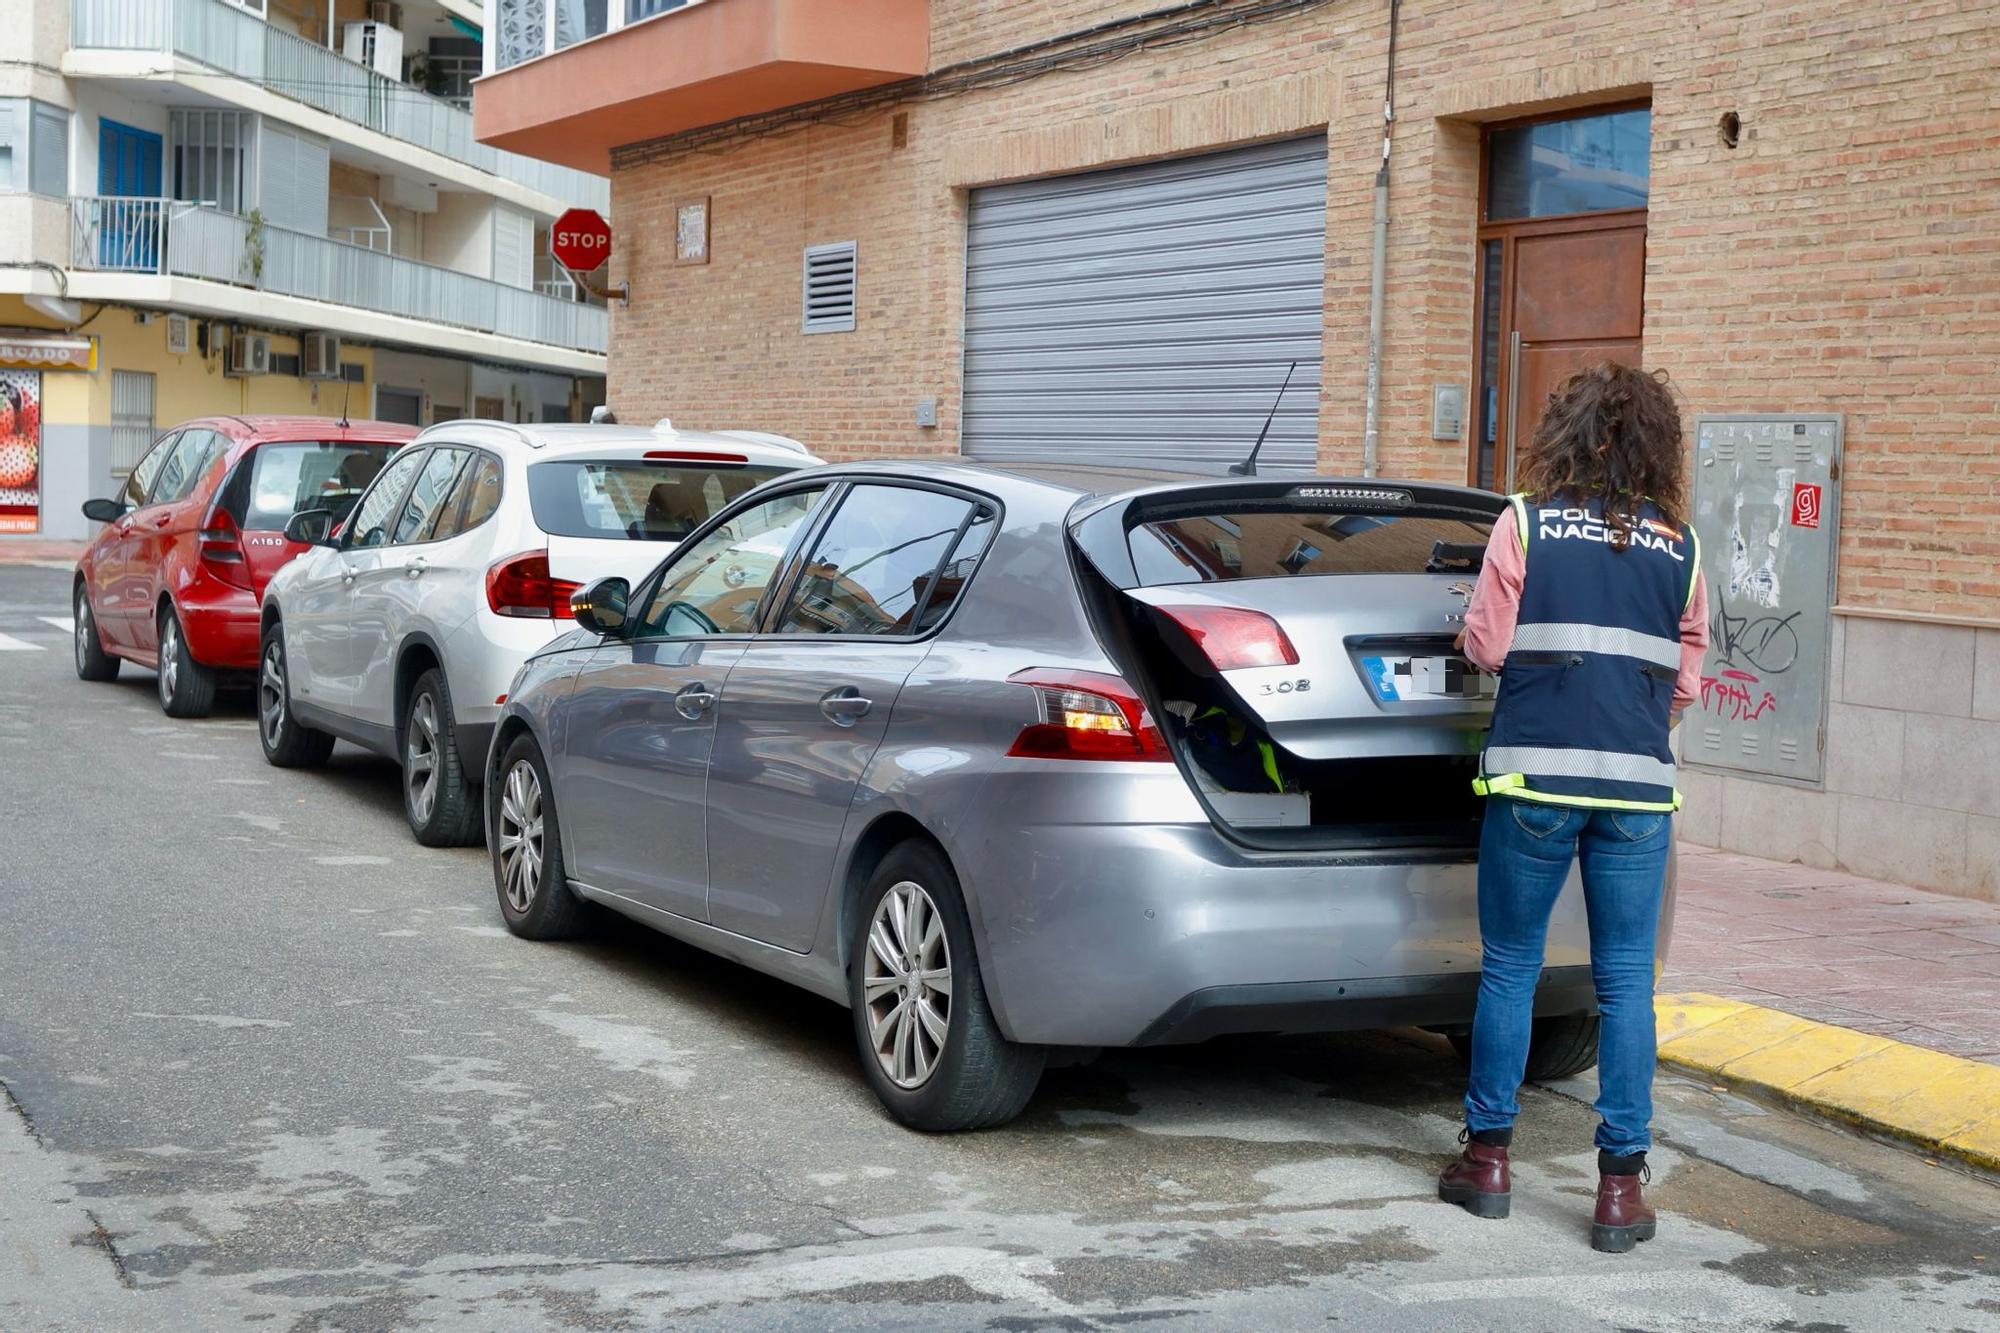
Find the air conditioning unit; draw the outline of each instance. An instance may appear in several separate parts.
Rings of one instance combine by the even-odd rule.
[[[271,354],[269,335],[249,333],[238,333],[232,337],[228,345],[228,355],[224,372],[226,376],[239,378],[265,375],[270,372]]]
[[[404,27],[402,5],[394,0],[368,0],[368,21],[400,29]]]
[[[301,354],[302,374],[306,379],[329,380],[341,378],[340,362],[341,344],[337,335],[321,332],[301,334]]]
[[[386,22],[348,22],[343,28],[342,54],[349,60],[362,65],[391,80],[401,81],[404,45],[404,34],[395,26]]]
[[[166,349],[169,354],[178,355],[187,355],[192,349],[193,336],[191,320],[186,314],[170,313],[166,321]]]

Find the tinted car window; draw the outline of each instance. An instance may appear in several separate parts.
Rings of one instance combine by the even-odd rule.
[[[150,487],[146,504],[168,503],[182,499],[192,492],[209,467],[228,449],[229,440],[207,429],[194,428],[183,431]]]
[[[397,456],[383,470],[355,508],[349,527],[348,546],[369,547],[383,545],[388,538],[387,523],[396,511],[412,475],[425,455],[425,450],[418,448]]]
[[[1219,513],[1146,523],[1131,530],[1130,547],[1141,583],[1148,586],[1251,578],[1422,572],[1438,544],[1483,547],[1491,532],[1491,522],[1416,514],[1375,514],[1302,509],[1274,509],[1262,511]]]
[[[433,522],[418,538],[424,541],[440,540],[472,530],[485,521],[497,510],[500,496],[502,472],[499,462],[488,455],[475,452],[470,462],[459,470],[451,492],[438,508]]]
[[[786,469],[632,459],[599,461],[557,460],[530,465],[527,472],[531,507],[537,526],[551,535],[632,540],[683,540],[710,517],[759,484],[782,474]]]
[[[914,625],[915,632],[925,632],[941,622],[955,604],[997,529],[997,515],[991,509],[982,509],[965,529],[938,574],[937,580]]]
[[[416,540],[438,515],[458,473],[468,460],[469,450],[439,447],[433,450],[418,474],[391,538],[392,543],[401,544]]]
[[[147,495],[162,468],[173,452],[178,440],[178,434],[168,434],[157,441],[128,477],[124,498],[127,504],[135,508],[147,503]]]
[[[785,634],[901,635],[915,632],[915,619],[935,573],[957,537],[973,505],[963,498],[932,491],[865,485],[851,490],[813,546],[777,630]]]
[[[779,495],[742,511],[692,545],[676,552],[641,620],[640,635],[648,637],[683,637],[707,634],[740,634],[754,632],[763,595],[775,577],[787,551],[824,491],[816,488]]]
[[[230,507],[242,528],[253,531],[282,531],[293,514],[310,509],[327,509],[336,525],[347,517],[367,485],[379,472],[398,446],[387,444],[315,441],[266,443],[257,447],[238,476],[247,477],[240,500],[231,495]]]

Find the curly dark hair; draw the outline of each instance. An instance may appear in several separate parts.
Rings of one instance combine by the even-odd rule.
[[[1538,503],[1546,503],[1559,494],[1601,496],[1615,546],[1624,547],[1637,520],[1639,505],[1648,498],[1676,524],[1685,521],[1687,469],[1680,412],[1664,372],[1649,372],[1604,360],[1573,373],[1552,392],[1522,462],[1523,489]]]

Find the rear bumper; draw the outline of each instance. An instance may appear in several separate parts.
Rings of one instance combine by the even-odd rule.
[[[175,604],[189,649],[196,661],[208,666],[228,670],[250,670],[256,667],[259,655],[260,607],[256,593],[204,578],[183,588],[175,596]]]
[[[1109,1046],[1196,1040],[1226,1032],[1305,1031],[1408,1024],[1446,1026],[1471,1022],[1480,966],[1476,864],[1466,855],[1307,855],[1253,852],[1225,838],[1208,822],[1156,822],[1193,802],[1172,769],[1155,778],[1148,774],[996,774],[949,848],[967,890],[987,993],[1003,1032],[1016,1041],[1062,1045]],[[1549,1009],[1588,1010],[1588,935],[1579,882],[1573,874],[1552,916],[1547,947]]]
[[[1480,978],[1473,972],[1297,983],[1258,983],[1209,987],[1183,997],[1136,1038],[1133,1045],[1188,1043],[1231,1034],[1328,1032],[1396,1026],[1451,1027],[1471,1021]],[[1537,988],[1534,1011],[1537,1017],[1595,1011],[1596,999],[1589,967],[1568,966],[1546,969]]]

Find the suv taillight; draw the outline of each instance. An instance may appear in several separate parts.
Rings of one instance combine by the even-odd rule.
[[[1008,751],[1009,756],[1054,759],[1171,761],[1164,737],[1131,687],[1119,676],[1093,672],[1032,668],[1011,674],[1010,683],[1028,685],[1036,691],[1041,719],[1024,727]]]
[[[1277,621],[1268,615],[1251,609],[1195,605],[1168,605],[1155,608],[1182,629],[1218,671],[1265,666],[1294,665],[1300,661],[1297,651]]]
[[[197,554],[199,562],[212,576],[233,586],[251,588],[250,572],[241,539],[241,532],[233,515],[218,503],[208,511],[197,534]]]
[[[581,584],[551,576],[546,550],[522,552],[498,562],[487,569],[485,583],[488,606],[495,614],[514,617],[561,619],[570,615],[570,596],[580,590]]]

